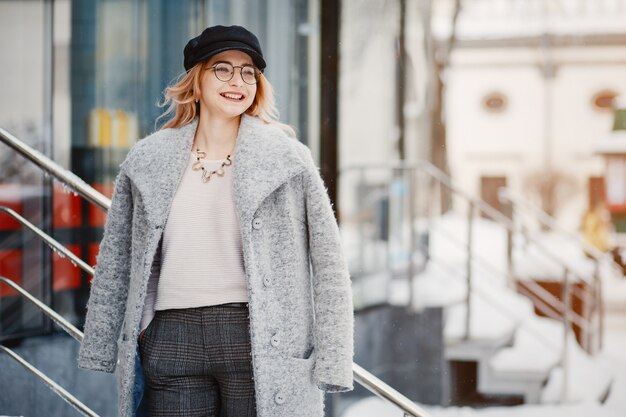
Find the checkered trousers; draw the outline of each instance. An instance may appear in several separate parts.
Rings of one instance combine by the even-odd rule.
[[[145,392],[152,417],[252,417],[256,416],[254,383],[252,372],[248,308],[220,305],[207,307],[157,311],[155,316],[141,336],[139,345],[146,383]]]

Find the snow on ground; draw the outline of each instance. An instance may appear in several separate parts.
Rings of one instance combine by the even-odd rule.
[[[601,406],[595,403],[587,403],[574,405],[556,406],[532,406],[497,407],[481,409],[475,409],[467,407],[451,407],[447,408],[437,407],[423,407],[431,417],[624,417],[626,413],[624,409],[606,406]],[[358,402],[347,410],[342,417],[403,417],[403,412],[391,404],[376,397],[371,397]]]
[[[568,405],[557,405],[563,391],[563,371],[558,365],[563,344],[563,329],[559,322],[535,316],[530,302],[524,297],[511,290],[506,274],[506,234],[503,228],[487,220],[475,219],[473,243],[474,254],[480,261],[473,263],[472,321],[470,325],[472,338],[494,338],[515,330],[515,345],[501,350],[489,362],[493,369],[504,371],[515,371],[551,369],[549,383],[543,391],[541,400],[544,405],[486,408],[482,409],[427,407],[433,417],[495,416],[520,417],[602,417],[626,417],[626,279],[614,275],[607,267],[602,271],[604,296],[610,313],[606,320],[606,331],[602,353],[592,357],[583,352],[570,336],[567,395]],[[430,248],[431,260],[425,269],[414,279],[413,298],[416,307],[447,305],[445,335],[447,341],[458,339],[465,333],[466,255],[467,223],[463,217],[448,215],[431,221]],[[536,244],[521,245],[517,242],[514,264],[516,274],[529,277],[559,279],[562,275],[562,266],[542,255]],[[552,234],[535,234],[531,237],[537,239],[541,247],[561,258],[584,279],[590,279],[594,266],[571,241]],[[403,416],[394,406],[373,397],[354,404],[343,417]],[[409,299],[409,283],[405,280],[385,280],[384,274],[378,274],[375,281],[394,304],[406,304]],[[613,378],[613,384],[606,403],[600,404],[594,401]]]
[[[603,356],[607,359],[613,369],[615,378],[608,398],[604,404],[589,401],[575,404],[557,405],[528,405],[509,407],[496,407],[476,409],[468,407],[443,407],[421,406],[433,417],[622,417],[626,416],[626,354],[626,313],[609,314],[606,319],[606,332],[604,342]],[[393,405],[376,397],[370,397],[352,405],[341,417],[403,417],[403,413]],[[585,378],[581,374],[578,378]]]

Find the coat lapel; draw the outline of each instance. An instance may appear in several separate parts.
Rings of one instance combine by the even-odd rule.
[[[240,220],[249,223],[263,200],[282,184],[305,169],[306,165],[297,152],[292,139],[285,134],[277,127],[266,124],[258,118],[243,114],[241,122],[235,152],[233,158],[234,169],[233,174],[233,196],[235,205],[239,211]]]
[[[248,225],[263,200],[282,184],[305,169],[306,165],[297,152],[293,142],[295,139],[290,138],[276,127],[266,124],[258,118],[244,114],[241,119],[233,160],[233,197],[240,221]],[[176,191],[189,162],[189,153],[192,149],[193,141],[198,122],[197,118],[190,123],[180,128],[171,130],[162,141],[155,143],[161,149],[155,149],[155,153],[161,156],[161,160],[143,173],[150,172],[150,176],[143,179],[150,182],[150,189],[161,196],[152,200],[161,203],[156,207],[151,207],[154,218],[150,221],[157,225],[164,226]]]
[[[164,130],[156,133],[157,137],[152,142],[150,148],[145,151],[152,153],[156,158],[146,158],[137,162],[136,169],[140,174],[135,176],[135,181],[143,182],[143,184],[138,184],[145,194],[149,194],[144,196],[149,222],[158,227],[163,227],[167,218],[176,191],[189,161],[189,154],[191,150],[198,121],[197,118],[190,123],[180,128]],[[149,162],[143,164],[144,160]]]

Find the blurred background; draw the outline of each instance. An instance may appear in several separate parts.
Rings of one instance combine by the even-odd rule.
[[[83,324],[91,274],[57,249],[53,250],[14,214],[55,239],[88,265],[94,266],[107,212],[22,156],[8,141],[9,136],[49,158],[110,199],[119,164],[136,141],[157,129],[163,89],[183,71],[182,50],[187,40],[213,24],[240,24],[258,35],[269,66],[265,73],[276,91],[281,120],[294,126],[317,160],[335,209],[352,278],[356,324],[355,363],[434,416],[621,416],[626,414],[626,169],[626,0],[97,0],[0,0],[0,276],[13,281],[80,329]],[[76,370],[77,343],[14,288],[0,282],[0,342],[58,382],[99,415],[115,415],[115,377]],[[6,352],[0,352],[0,414],[61,416],[80,415]],[[386,401],[373,394],[381,385],[358,378],[354,392],[327,396],[327,416],[403,416],[396,397]]]

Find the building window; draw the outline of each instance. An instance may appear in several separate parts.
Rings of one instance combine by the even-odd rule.
[[[505,110],[507,105],[507,100],[505,95],[501,93],[497,92],[493,92],[486,95],[483,99],[482,103],[485,110],[492,113],[497,113],[501,112]]]
[[[608,89],[597,92],[592,99],[592,105],[595,110],[600,111],[612,111],[613,107],[613,103],[618,94],[618,92]]]

